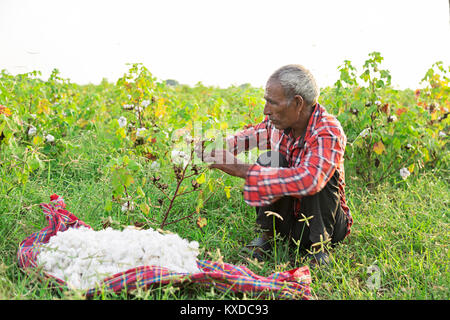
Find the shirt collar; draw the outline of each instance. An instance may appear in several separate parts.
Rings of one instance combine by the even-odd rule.
[[[315,124],[315,114],[318,110],[320,104],[316,103],[313,108],[311,115],[308,122],[307,127],[304,134],[296,139],[294,142],[294,144],[298,142],[299,143],[303,142],[305,138],[312,129],[312,128]],[[292,128],[288,128],[283,130],[283,133],[290,139],[294,139],[292,132]]]

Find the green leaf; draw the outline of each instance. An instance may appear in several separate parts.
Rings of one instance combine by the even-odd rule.
[[[107,201],[106,199],[106,202],[104,210],[107,212],[111,212],[112,210],[112,202],[109,198]]]
[[[122,137],[120,138],[125,138],[126,136],[126,132],[124,128],[118,128],[116,132],[117,136]]]
[[[140,167],[139,163],[138,163],[134,160],[130,159],[127,166],[130,170],[134,171],[138,171]]]
[[[31,170],[32,171],[33,171],[43,166],[42,162],[35,154],[34,156],[28,159],[27,162],[28,165]]]
[[[212,192],[214,191],[213,181],[214,180],[210,179],[208,181],[208,187],[211,193]]]
[[[126,155],[125,155],[122,157],[122,161],[123,165],[127,166],[130,160],[128,156]]]
[[[201,184],[205,183],[206,180],[205,175],[203,172],[196,180],[197,183]]]
[[[376,81],[376,87],[379,88],[384,88],[385,86],[384,81],[380,80]]]
[[[150,209],[149,205],[145,202],[144,202],[139,205],[139,206],[142,212],[146,215],[148,215],[150,211]]]
[[[138,186],[136,190],[136,192],[139,196],[144,197],[145,197],[145,193],[144,192],[140,186]]]
[[[32,141],[33,145],[38,145],[42,143],[44,142],[42,141],[44,141],[42,137],[38,136],[34,136]]]
[[[231,187],[229,186],[225,186],[224,189],[227,199],[229,199],[231,196],[230,191]]]
[[[134,184],[134,177],[129,174],[123,174],[121,177],[122,184],[126,187],[128,188],[133,182]]]
[[[197,200],[196,212],[199,213],[201,208],[203,208],[204,203],[203,200],[202,194],[201,192]]]

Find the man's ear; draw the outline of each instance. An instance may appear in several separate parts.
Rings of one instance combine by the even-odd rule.
[[[298,111],[299,115],[305,106],[306,104],[306,103],[302,96],[298,95],[295,95],[294,98],[295,104],[296,102],[296,107]]]

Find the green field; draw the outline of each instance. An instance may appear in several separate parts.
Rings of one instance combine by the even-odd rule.
[[[135,64],[114,84],[105,80],[97,85],[78,85],[60,77],[56,69],[47,81],[38,78],[38,72],[14,76],[3,70],[0,78],[0,299],[82,299],[82,293],[70,291],[59,292],[49,288],[35,277],[19,269],[16,256],[19,243],[26,237],[47,225],[39,203],[48,201],[53,192],[64,197],[68,210],[97,230],[109,225],[115,228],[136,224],[142,227],[163,228],[190,240],[198,241],[202,250],[199,258],[246,265],[257,274],[266,275],[308,264],[301,255],[278,238],[275,254],[263,264],[241,257],[239,249],[255,237],[255,210],[244,203],[241,190],[244,181],[198,164],[198,174],[179,182],[170,156],[171,150],[178,148],[185,132],[194,133],[196,124],[200,123],[205,139],[216,136],[219,131],[235,132],[262,119],[264,89],[245,85],[220,88],[202,85],[190,86],[156,79],[143,65]],[[354,221],[351,234],[331,252],[331,265],[312,269],[312,294],[317,299],[449,299],[449,191],[448,148],[450,96],[448,84],[450,69],[441,63],[434,64],[425,76],[420,90],[397,90],[391,87],[389,71],[381,68],[382,56],[371,53],[362,72],[354,69],[349,61],[340,66],[341,76],[333,87],[322,88],[320,102],[340,120],[348,138],[346,153],[346,196]],[[106,292],[95,299],[240,299],[252,297],[206,289],[193,285],[183,288],[168,285],[128,294]],[[123,116],[131,126],[122,127],[117,119]],[[411,174],[404,179],[398,172],[404,167]],[[126,202],[135,210],[121,210]],[[128,105],[141,106],[130,111]],[[138,133],[138,128],[146,128],[143,134]],[[55,141],[46,139],[50,133]],[[166,225],[160,225],[167,215]],[[192,189],[196,181],[199,188]],[[186,195],[173,196],[188,191]]]

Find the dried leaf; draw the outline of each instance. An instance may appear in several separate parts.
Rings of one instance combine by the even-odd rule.
[[[407,112],[407,109],[405,108],[400,108],[396,110],[397,117],[398,116],[399,116],[403,113]]]
[[[205,217],[201,217],[201,216],[197,219],[197,223],[196,221],[198,227],[201,228],[205,227],[207,224],[207,219]]]
[[[376,154],[381,155],[385,149],[385,148],[384,144],[380,141],[374,144],[373,149]]]
[[[275,212],[271,211],[265,211],[266,216],[268,217],[272,215],[273,215],[278,218],[282,220],[283,220],[283,217],[279,214]]]

